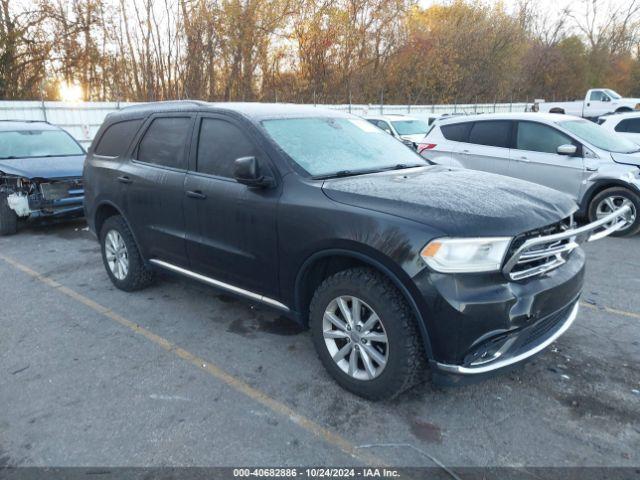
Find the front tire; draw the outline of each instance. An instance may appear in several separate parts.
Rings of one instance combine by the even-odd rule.
[[[315,292],[310,307],[310,327],[315,348],[321,361],[326,369],[341,386],[352,393],[370,400],[379,400],[394,397],[418,383],[423,377],[426,361],[422,340],[415,317],[401,293],[386,277],[369,268],[354,268],[339,272],[325,280]]]
[[[113,284],[119,289],[126,291],[135,291],[146,287],[152,282],[154,277],[153,272],[144,262],[140,254],[132,233],[122,216],[116,215],[107,219],[101,229],[100,238],[103,262]]]
[[[10,208],[8,204],[6,195],[0,195],[0,236],[6,236],[15,234],[17,231],[18,218],[15,212]]]
[[[592,200],[589,207],[589,219],[591,222],[603,217],[624,205],[630,205],[632,209],[631,220],[626,227],[611,234],[611,236],[620,237],[627,237],[637,234],[640,230],[640,215],[637,214],[640,212],[640,197],[630,190],[623,187],[613,187],[605,190],[596,195]]]

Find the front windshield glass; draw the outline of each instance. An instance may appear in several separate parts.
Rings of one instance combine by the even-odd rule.
[[[586,120],[559,121],[559,125],[585,141],[599,148],[610,152],[619,153],[630,153],[639,151],[638,145],[614,133],[611,133],[594,123]]]
[[[407,135],[424,134],[428,131],[429,127],[427,123],[420,120],[403,120],[401,121],[393,121],[391,122],[394,127],[399,135]]]
[[[399,165],[414,166],[423,166],[427,163],[415,152],[382,130],[363,119],[351,118],[288,118],[262,121],[262,125],[277,144],[301,167],[312,176],[322,176],[345,172],[353,173],[385,170]]]
[[[20,130],[16,131],[0,131],[0,160],[5,159],[37,157],[82,155],[84,153],[81,147],[74,141],[70,135],[63,131],[57,130]]]
[[[604,91],[611,97],[616,100],[622,98],[618,93],[610,89],[605,89]]]

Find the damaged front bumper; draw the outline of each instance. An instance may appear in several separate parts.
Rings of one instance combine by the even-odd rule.
[[[4,194],[8,206],[21,218],[57,217],[68,216],[81,216],[83,212],[84,191],[81,177],[48,179],[27,179],[8,176],[0,177],[0,194]]]
[[[438,343],[449,347],[436,352],[431,364],[435,382],[443,384],[459,383],[471,378],[482,378],[517,365],[542,351],[567,331],[577,317],[584,278],[585,254],[578,246],[582,243],[600,239],[624,227],[628,223],[629,207],[624,207],[607,216],[582,227],[573,227],[559,233],[528,238],[514,248],[507,259],[501,272],[489,274],[443,274],[431,273],[424,276],[418,284],[423,292],[439,298],[431,312],[432,332]]]

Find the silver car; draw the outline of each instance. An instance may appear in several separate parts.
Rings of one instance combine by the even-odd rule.
[[[510,114],[491,114],[445,119],[435,124],[418,146],[418,152],[431,163],[497,173],[538,183],[566,193],[573,197],[580,206],[580,215],[592,221],[601,218],[624,205],[630,205],[631,211],[627,225],[613,235],[628,236],[637,233],[640,229],[640,146],[587,120],[562,114],[514,113]]]

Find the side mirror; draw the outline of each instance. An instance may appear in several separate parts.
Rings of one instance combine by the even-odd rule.
[[[561,155],[572,156],[573,156],[577,153],[578,149],[576,145],[570,144],[566,144],[564,145],[560,145],[557,149],[557,153]]]
[[[274,186],[275,182],[272,176],[262,174],[258,160],[254,157],[242,157],[235,160],[233,172],[235,178],[237,182],[251,187],[258,187],[262,188]]]
[[[404,145],[412,149],[413,150],[417,150],[417,146],[416,143],[406,139],[403,139],[401,140]]]

